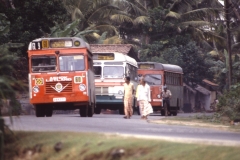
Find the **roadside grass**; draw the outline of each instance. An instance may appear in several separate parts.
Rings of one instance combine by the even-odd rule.
[[[182,125],[193,126],[202,127],[217,128],[215,129],[227,130],[231,131],[240,132],[240,122],[232,123],[228,119],[223,117],[223,118],[219,120],[215,120],[215,115],[195,114],[197,115],[186,117],[170,116],[157,120],[150,120],[147,122],[154,123],[163,124]]]
[[[211,159],[226,160],[239,160],[240,155],[239,151],[240,147],[218,146],[194,144],[188,144],[164,141],[162,140],[151,140],[119,136],[115,135],[97,134],[87,133],[57,132],[14,132],[14,136],[8,134],[6,137],[7,142],[5,146],[5,159],[8,160],[177,160],[207,160]],[[59,141],[63,145],[59,147],[61,150],[57,152],[54,147]]]

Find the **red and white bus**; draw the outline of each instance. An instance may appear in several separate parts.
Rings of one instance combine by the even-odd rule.
[[[150,85],[151,89],[151,105],[153,106],[153,110],[156,111],[160,110],[162,115],[165,115],[165,110],[162,103],[163,102],[162,97],[163,86],[166,85],[171,92],[172,93],[172,97],[170,101],[170,114],[174,115],[175,117],[177,114],[179,109],[183,107],[183,71],[181,67],[176,65],[158,63],[154,62],[138,62],[138,75],[140,76],[144,76],[147,83]]]
[[[80,112],[81,117],[92,117],[94,112],[95,102],[95,90],[92,54],[87,43],[81,39],[76,37],[64,37],[62,38],[41,38],[33,40],[29,45],[28,49],[29,65],[29,89],[30,103],[34,105],[37,117],[51,117],[54,110],[69,110],[80,109],[79,114]]]

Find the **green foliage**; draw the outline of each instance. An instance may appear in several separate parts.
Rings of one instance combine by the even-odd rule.
[[[7,19],[6,15],[2,13],[0,13],[0,44],[2,44],[6,42],[8,40],[7,35],[9,31],[10,27],[10,23]]]
[[[160,39],[168,38],[172,35],[176,34],[177,29],[176,31],[174,24],[173,25],[173,21],[170,21],[166,20],[166,17],[169,12],[169,10],[164,8],[160,6],[148,11],[149,12],[149,16],[151,20],[151,23],[147,23],[143,25],[143,32],[149,36],[150,36],[152,41]]]
[[[15,43],[17,44],[12,43],[8,43],[6,44],[0,45],[0,76],[0,106],[5,105],[7,104],[5,103],[4,103],[7,99],[10,100],[10,104],[11,108],[9,108],[9,115],[19,115],[21,110],[20,104],[16,99],[16,91],[23,91],[26,89],[26,85],[21,81],[16,79],[15,77],[16,71],[14,68],[15,64],[18,60],[17,54],[12,52],[8,49],[21,47],[25,44],[21,44]]]
[[[181,66],[183,68],[184,76],[184,82],[191,86],[195,86],[196,84],[200,84],[203,78],[204,79],[205,78],[212,79],[212,72],[208,69],[210,68],[212,64],[207,61],[208,57],[206,53],[198,46],[197,46],[195,42],[191,40],[191,36],[189,35],[175,35],[177,36],[172,36],[171,38],[164,40],[160,39],[160,41],[155,41],[151,44],[144,46],[145,49],[141,51],[140,59],[143,61],[152,61],[156,62],[173,64]]]
[[[19,81],[16,80],[13,75],[15,71],[13,67],[15,62],[18,60],[18,57],[13,53],[8,50],[11,48],[20,47],[24,45],[22,44],[5,44],[0,46],[0,76],[0,99],[9,99],[13,97],[15,97],[15,93],[16,89],[22,89],[24,88],[23,84]]]
[[[14,1],[14,4],[15,8],[6,8],[3,6],[0,7],[0,10],[6,15],[7,19],[10,23],[10,31],[8,35],[8,39],[15,43],[24,43],[25,47],[21,49],[21,54],[26,55],[27,46],[31,40],[44,36],[44,33],[50,33],[50,28],[56,25],[57,24],[61,24],[67,20],[67,12],[62,3],[62,1],[58,0],[39,0],[35,1],[29,0],[16,0],[18,1]]]
[[[230,118],[230,120],[239,120],[240,118],[240,97],[239,99],[240,91],[240,83],[237,84],[231,87],[231,90],[229,91],[225,91],[223,95],[223,96],[220,97],[218,106],[218,112],[221,116],[225,116]]]

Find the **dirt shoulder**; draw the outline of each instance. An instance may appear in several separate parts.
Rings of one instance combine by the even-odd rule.
[[[161,124],[176,125],[192,126],[196,127],[200,127],[211,128],[230,131],[240,132],[240,124],[238,123],[234,125],[228,124],[226,124],[216,123],[204,120],[198,120],[192,117],[187,118],[183,118],[179,117],[177,118],[164,118],[157,120],[148,120],[149,123]]]

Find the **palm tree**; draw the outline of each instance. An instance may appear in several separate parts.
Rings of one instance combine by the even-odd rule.
[[[100,42],[107,43],[129,43],[129,40],[137,39],[131,35],[139,35],[138,29],[140,25],[149,22],[149,18],[147,16],[147,5],[144,0],[137,1],[139,0],[118,0],[112,1],[104,0],[82,1],[73,0],[69,1],[64,0],[64,3],[69,12],[72,16],[72,20],[80,19],[80,22],[77,28],[79,32],[80,31],[86,31],[90,34],[85,35],[85,38],[94,43],[99,43],[100,41],[96,39],[99,37],[103,38],[105,36],[106,40]],[[88,30],[92,30],[94,32],[88,32]],[[136,43],[138,42],[131,41],[131,43]]]
[[[119,34],[116,27],[113,25],[110,19],[110,16],[117,13],[121,13],[121,12],[118,7],[114,5],[111,1],[105,0],[88,0],[84,1],[74,0],[69,0],[71,1],[63,0],[64,4],[72,18],[72,21],[80,20],[76,28],[74,28],[74,32],[77,33],[75,36],[79,36],[84,35],[84,38],[90,42],[91,43],[98,43],[98,39],[103,33],[106,34],[107,32],[106,38],[116,36]]]

